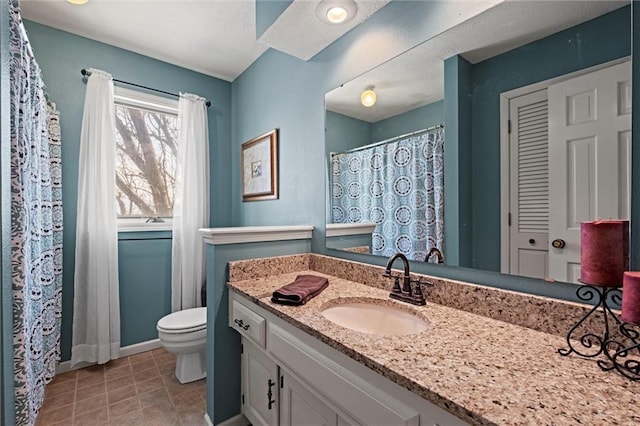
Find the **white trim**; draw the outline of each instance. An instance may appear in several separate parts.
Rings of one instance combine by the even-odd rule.
[[[247,426],[251,424],[246,417],[242,414],[239,414],[226,420],[218,424],[217,426]],[[210,418],[206,412],[205,416],[205,420],[209,426],[214,426]]]
[[[508,274],[510,269],[509,260],[509,254],[510,246],[509,242],[510,232],[508,218],[510,210],[510,164],[509,157],[510,153],[509,146],[509,134],[508,130],[509,110],[509,102],[512,97],[503,92],[500,96],[500,200],[500,236],[501,258],[500,256],[501,273]]]
[[[256,242],[308,239],[312,239],[313,226],[307,225],[295,225],[293,226],[256,226],[238,227],[216,228],[202,228],[199,230],[203,238],[205,243],[216,245],[249,243]]]
[[[620,58],[607,62],[532,84],[501,93],[500,98],[500,193],[500,224],[501,233],[500,237],[501,245],[501,273],[509,274],[509,236],[508,213],[510,208],[509,203],[509,198],[510,188],[508,184],[510,180],[509,159],[509,135],[508,131],[509,105],[510,100],[533,92],[547,89],[550,85],[558,83],[578,76],[586,74],[632,60],[630,56]]]
[[[164,97],[145,92],[144,89],[136,90],[126,88],[118,86],[114,86],[114,103],[130,107],[154,111],[172,115],[178,115],[179,102],[178,99]]]
[[[162,346],[159,338],[123,347],[120,350],[120,355],[121,357],[133,355],[155,349],[161,348]]]
[[[173,217],[162,217],[163,222],[151,222],[147,223],[148,217],[119,217],[117,220],[118,228],[118,232],[135,232],[158,231],[172,231],[173,227]]]
[[[205,423],[209,426],[214,426],[213,423],[210,418],[208,414],[209,413],[205,413],[204,417]]]
[[[137,232],[160,231],[172,231],[172,225],[168,224],[164,224],[163,226],[155,225],[144,226],[142,225],[130,225],[118,227],[117,232]]]
[[[122,357],[129,356],[163,347],[159,339],[155,339],[147,341],[127,346],[120,348],[119,354],[121,358]],[[71,369],[71,361],[65,361],[60,363],[59,363],[56,369],[56,374],[60,374],[79,369],[94,365],[89,363],[82,363]]]
[[[338,224],[326,224],[326,237],[331,237],[353,235],[372,234],[377,224],[374,223],[342,223]]]
[[[509,98],[514,98],[531,92],[545,89],[549,86],[566,80],[616,65],[622,63],[626,62],[631,60],[631,56],[628,56],[579,70],[566,74],[542,81],[501,93],[501,97],[506,96]]]

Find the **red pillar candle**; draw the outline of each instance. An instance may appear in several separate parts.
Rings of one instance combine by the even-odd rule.
[[[625,272],[622,293],[622,320],[625,322],[640,325],[640,272]]]
[[[600,220],[581,223],[581,282],[602,287],[621,287],[624,273],[629,269],[629,220]]]

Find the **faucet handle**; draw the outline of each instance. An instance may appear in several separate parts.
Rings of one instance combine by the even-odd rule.
[[[387,272],[385,271],[382,275],[383,277],[388,278],[393,278],[394,280],[394,284],[392,289],[392,293],[401,293],[400,280],[400,276],[398,275],[392,274],[391,272]]]
[[[422,305],[426,304],[426,299],[425,301],[424,295],[422,291],[422,287],[423,285],[428,286],[433,286],[433,284],[427,281],[422,281],[419,279],[410,281],[414,284],[415,284],[412,296],[418,303],[418,304]]]
[[[412,283],[416,284],[416,287],[419,288],[423,285],[425,286],[432,287],[434,286],[434,284],[428,281],[423,281],[420,279],[414,279],[416,280],[411,280]]]
[[[392,293],[401,293],[400,281],[400,277],[399,276],[395,276],[394,279],[394,284],[392,289]]]

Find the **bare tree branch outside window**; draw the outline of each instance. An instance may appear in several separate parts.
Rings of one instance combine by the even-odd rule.
[[[119,217],[171,217],[174,199],[177,144],[177,116],[116,104],[116,198]]]

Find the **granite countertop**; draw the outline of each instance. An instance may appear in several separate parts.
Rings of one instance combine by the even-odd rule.
[[[616,372],[604,372],[596,364],[596,360],[560,356],[556,350],[568,347],[565,338],[433,303],[418,307],[388,299],[388,291],[308,270],[262,278],[231,282],[228,287],[281,318],[427,400],[472,424],[526,425],[625,425],[640,424],[640,383],[627,380]],[[420,334],[397,336],[380,336],[353,331],[334,324],[321,315],[321,310],[341,299],[365,297],[374,303],[395,304],[429,320],[429,328]],[[294,280],[298,274],[310,274],[328,277],[330,286],[304,306],[296,307],[273,304],[270,300],[271,292]]]

